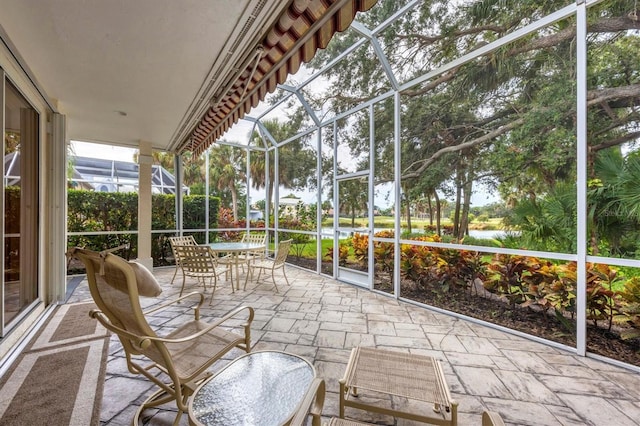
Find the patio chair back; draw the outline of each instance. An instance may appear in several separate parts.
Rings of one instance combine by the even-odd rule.
[[[259,280],[263,270],[271,270],[271,276],[276,292],[279,292],[277,285],[276,279],[274,274],[276,269],[281,269],[287,285],[289,285],[285,270],[285,263],[292,243],[292,239],[281,241],[278,246],[275,255],[273,259],[266,258],[249,264],[250,268],[250,273],[248,273],[245,282],[245,290],[250,276],[255,275],[255,270],[258,270],[258,275],[257,279]]]
[[[325,399],[325,381],[321,378],[315,378],[312,382],[303,399],[299,405],[289,426],[304,426],[308,424],[309,417],[311,417],[311,426],[321,426],[321,416]]]
[[[182,267],[185,275],[193,277],[209,277],[208,274],[213,273],[217,264],[215,258],[207,246],[191,245],[179,245],[175,247],[178,255],[181,259]]]
[[[502,417],[499,413],[485,410],[482,416],[482,426],[506,426]]]
[[[197,243],[192,235],[186,236],[179,236],[169,237],[169,240],[174,258],[176,268],[170,284],[173,284],[176,275],[178,270],[181,266],[181,262],[179,254],[177,252],[175,247],[179,245],[191,245],[195,246]]]
[[[205,291],[207,278],[213,286],[214,293],[217,285],[217,277],[227,272],[227,266],[219,267],[216,257],[211,252],[208,246],[194,245],[175,245],[176,251],[181,260],[181,268],[183,275],[183,281],[180,296],[183,293],[185,284],[186,277],[196,278],[202,283]],[[210,303],[213,299],[213,294],[212,292]]]
[[[256,259],[260,259],[264,257],[266,248],[266,242],[267,234],[263,232],[261,233],[244,233],[241,242],[255,244],[259,244],[264,247],[259,250],[254,250],[245,252],[238,255],[238,259],[242,262],[248,262]]]
[[[290,248],[292,244],[292,239],[288,239],[290,240],[281,241],[278,246],[274,259],[274,269],[279,267],[283,267],[289,254]]]
[[[72,253],[84,263],[91,295],[99,310],[105,318],[97,317],[102,322],[107,321],[124,332],[117,334],[127,354],[144,354],[158,363],[167,366],[161,350],[145,338],[157,336],[146,320],[140,304],[139,286],[133,262],[129,262],[112,253],[104,252],[97,252],[85,249],[75,249]],[[96,317],[97,313],[92,312],[92,316]]]
[[[266,233],[245,233],[242,238],[242,242],[251,243],[262,244],[263,246],[266,242]]]

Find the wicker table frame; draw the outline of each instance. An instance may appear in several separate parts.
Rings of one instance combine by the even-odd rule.
[[[345,407],[349,407],[413,420],[431,424],[457,426],[457,402],[452,399],[441,367],[438,360],[431,357],[365,347],[356,347],[352,351],[344,376],[340,381],[340,403],[339,412],[340,418],[344,418]],[[357,397],[358,389],[365,390],[432,403],[435,416],[405,412],[393,409],[376,406],[352,399],[349,396]]]

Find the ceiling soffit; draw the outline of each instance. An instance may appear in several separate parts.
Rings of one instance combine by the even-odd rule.
[[[276,88],[278,84],[283,84],[288,76],[297,72],[301,64],[311,60],[317,50],[325,48],[335,33],[346,30],[352,22],[357,12],[369,10],[378,0],[294,0],[262,40],[254,49],[249,48],[245,59],[227,79],[218,95],[213,97],[209,107],[193,130],[178,146],[178,153],[189,151],[197,156],[202,153],[231,127]]]

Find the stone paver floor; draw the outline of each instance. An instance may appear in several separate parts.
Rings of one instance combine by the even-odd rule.
[[[287,275],[292,286],[279,285],[280,293],[276,294],[269,282],[249,283],[247,289],[232,293],[229,282],[219,281],[212,306],[208,307],[208,292],[203,317],[217,317],[238,306],[251,305],[256,313],[252,328],[254,350],[274,349],[295,353],[308,359],[327,383],[327,395],[323,415],[338,415],[338,380],[342,377],[351,349],[358,344],[433,356],[440,359],[453,396],[459,403],[459,425],[481,425],[481,412],[485,409],[499,412],[508,425],[638,425],[640,421],[640,374],[470,322],[434,312],[297,268],[287,267]],[[101,410],[101,424],[107,426],[128,425],[136,408],[152,391],[149,381],[128,373],[120,343],[112,336]],[[173,286],[169,284],[174,268],[164,268],[153,271],[164,290],[160,298],[174,298],[180,290],[181,277],[177,277]],[[358,410],[348,409],[347,416],[360,420],[391,425],[407,425],[415,423],[383,416],[374,416]],[[148,425],[170,425],[176,413],[168,410],[146,410]],[[74,292],[69,302],[91,299],[84,280]],[[173,318],[158,316],[151,323],[161,331],[171,329]],[[243,352],[235,349],[212,368],[216,370]],[[188,280],[187,291],[203,288]],[[158,303],[159,299],[147,299],[146,304]],[[408,402],[393,400],[385,403],[403,404]],[[180,424],[188,425],[186,414]]]

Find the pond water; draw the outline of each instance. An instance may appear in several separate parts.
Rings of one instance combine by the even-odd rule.
[[[468,234],[472,237],[482,239],[492,239],[500,237],[504,237],[506,235],[506,231],[502,230],[470,230]],[[333,230],[330,228],[322,228],[323,238],[330,238],[333,234]],[[350,234],[349,232],[341,231],[339,239],[349,238]],[[374,233],[384,230],[382,228],[375,228]]]
[[[492,239],[506,236],[507,232],[503,230],[470,230],[468,234],[472,237],[482,239]]]

